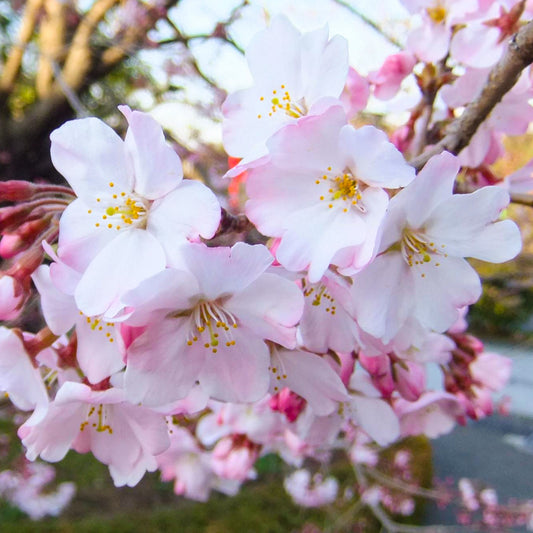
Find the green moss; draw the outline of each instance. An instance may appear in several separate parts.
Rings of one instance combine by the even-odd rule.
[[[341,498],[333,504],[320,509],[304,509],[293,504],[283,487],[282,478],[288,467],[275,455],[264,456],[256,466],[261,479],[246,484],[236,497],[227,497],[215,492],[207,503],[194,502],[175,496],[170,483],[160,483],[157,474],[149,474],[134,488],[115,488],[106,467],[95,460],[91,454],[81,455],[71,451],[64,460],[56,465],[58,481],[75,481],[78,494],[60,518],[48,518],[34,523],[20,511],[4,503],[0,505],[0,532],[5,533],[15,532],[64,533],[93,533],[164,532],[169,531],[219,533],[250,531],[257,533],[280,533],[301,531],[305,526],[307,531],[327,531],[334,532],[375,531],[376,521],[367,511],[354,515],[355,499],[346,501]],[[431,453],[427,439],[408,439],[382,453],[379,466],[386,473],[397,449],[408,447],[417,459],[413,477],[427,487],[431,477]],[[340,454],[331,464],[331,474],[338,479],[343,495],[345,488],[354,487],[355,479],[352,467]]]

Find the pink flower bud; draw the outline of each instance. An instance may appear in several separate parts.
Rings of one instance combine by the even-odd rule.
[[[289,422],[294,422],[305,407],[306,402],[303,398],[286,388],[284,388],[277,394],[272,397],[269,402],[270,408],[274,411],[278,411],[284,414]]]
[[[222,438],[216,445],[213,451],[212,460],[213,471],[218,475],[224,478],[243,481],[248,478],[258,454],[259,447],[250,441],[243,435],[235,435],[235,436]]]
[[[12,265],[6,273],[21,282],[28,279],[31,275],[38,267],[41,264],[44,257],[44,251],[40,245],[32,247],[21,255],[17,261]]]
[[[370,92],[369,82],[352,67],[350,66],[345,87],[340,98],[344,106],[349,117],[353,116],[358,112],[362,110],[366,107]]]
[[[355,360],[352,353],[342,353],[338,352],[337,355],[341,363],[340,377],[344,385],[348,386],[351,376],[354,370]]]
[[[19,180],[8,180],[10,181],[0,182],[0,200],[12,202],[25,201],[31,199],[38,189],[38,186],[30,182]]]
[[[15,255],[28,248],[41,236],[43,231],[50,225],[50,217],[44,217],[24,223],[17,229],[11,233],[5,234],[0,242],[0,256],[7,259],[15,256]]]
[[[382,394],[386,398],[390,396],[396,387],[393,379],[391,366],[389,357],[385,355],[371,356],[367,356],[360,352],[359,356],[359,360],[364,369],[369,373],[373,384]]]
[[[5,259],[13,257],[28,247],[27,246],[23,239],[21,239],[19,235],[15,234],[5,234],[0,241],[0,256]]]
[[[387,57],[383,65],[378,71],[372,72],[368,75],[368,80],[375,86],[374,91],[374,95],[378,98],[384,100],[388,100],[396,95],[404,78],[410,74],[417,61],[413,54],[407,52],[401,52]]]
[[[403,398],[409,401],[414,401],[418,400],[425,389],[425,372],[423,367],[415,363],[408,361],[404,361],[393,364],[393,373],[396,384],[396,388]]]

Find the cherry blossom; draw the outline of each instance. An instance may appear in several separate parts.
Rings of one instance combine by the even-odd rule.
[[[350,293],[350,285],[347,279],[328,270],[317,283],[309,283],[306,279],[302,280],[302,286],[304,297],[304,310],[299,327],[299,332],[303,346],[316,353],[325,353],[330,349],[339,352],[349,353],[361,344],[360,337],[360,332],[354,318],[353,304]]]
[[[317,282],[324,274],[330,263],[341,266],[341,273],[353,273],[362,268],[371,260],[388,203],[388,196],[383,187],[394,188],[406,185],[414,178],[414,172],[382,132],[370,126],[355,129],[347,124],[343,108],[334,105],[321,115],[302,118],[297,123],[286,126],[267,141],[269,152],[268,161],[249,170],[247,190],[250,199],[246,205],[246,213],[262,233],[281,238],[276,254],[277,260],[288,270],[298,271],[308,269],[309,282]]]
[[[79,197],[68,206],[61,218],[58,254],[62,260],[83,274],[77,287],[75,296],[79,307],[85,314],[92,316],[106,312],[113,316],[120,308],[117,303],[121,293],[133,288],[142,280],[162,270],[170,259],[178,253],[181,245],[202,236],[208,238],[214,234],[220,220],[220,207],[213,193],[201,183],[183,179],[181,161],[172,148],[166,144],[161,127],[148,115],[122,106],[121,110],[128,120],[129,128],[124,141],[106,124],[95,118],[80,119],[68,122],[51,134],[51,152],[53,164],[63,174]]]
[[[169,448],[157,456],[158,467],[161,471],[161,476],[164,481],[174,480],[174,492],[178,495],[184,495],[191,499],[199,501],[207,501],[213,488],[229,495],[235,495],[241,483],[235,480],[221,479],[216,475],[211,467],[211,454],[203,450],[193,436],[184,428],[177,427],[172,424],[169,434],[171,444]]]
[[[368,80],[374,87],[374,94],[378,99],[387,100],[395,96],[400,88],[401,83],[405,77],[412,73],[413,68],[417,62],[415,57],[410,52],[400,52],[400,53],[388,56],[379,70],[368,74]]]
[[[244,158],[247,162],[266,154],[265,142],[272,134],[286,124],[297,121],[300,117],[320,113],[342,93],[348,69],[347,41],[338,35],[328,41],[328,26],[303,35],[298,32],[286,17],[280,15],[273,18],[269,27],[257,34],[247,48],[246,57],[254,82],[253,87],[230,94],[221,109],[225,117],[223,128],[225,150],[232,156]]]
[[[55,286],[50,274],[50,267],[46,265],[41,265],[32,276],[34,282],[41,297],[41,305],[45,319],[52,332],[61,336],[75,326],[77,338],[76,358],[82,371],[91,383],[97,383],[122,369],[124,365],[123,359],[125,348],[117,325],[101,316],[87,316],[77,308],[74,296],[65,293]],[[81,278],[81,275],[63,264],[60,272],[68,272],[69,279]]]
[[[391,406],[381,398],[381,394],[371,383],[368,375],[356,370],[353,374],[350,380],[350,388],[352,392],[350,401],[348,405],[348,416],[353,418],[359,427],[365,431],[371,438],[381,445],[386,445],[392,443],[399,437],[400,431],[400,427],[397,416]]]
[[[289,350],[271,346],[271,363],[270,368],[272,375],[270,388],[272,393],[278,393],[284,386],[307,400],[312,410],[319,416],[328,415],[338,407],[338,403],[348,399],[347,393],[340,378],[323,358],[315,354],[298,350]]]
[[[38,456],[47,461],[56,462],[62,459],[71,448],[81,453],[91,451],[97,459],[108,466],[116,486],[135,486],[146,471],[154,471],[157,467],[155,456],[165,450],[169,445],[166,427],[162,416],[142,407],[132,405],[126,402],[123,390],[115,388],[99,391],[90,389],[86,384],[67,382],[61,387],[43,419],[35,420],[33,416],[19,428],[19,435],[27,450],[26,455],[29,460],[35,460]]]
[[[454,58],[465,65],[476,68],[490,67],[498,61],[506,47],[509,39],[520,28],[520,20],[524,12],[525,2],[513,0],[508,0],[490,2],[485,10],[481,10],[469,23],[459,28],[452,41],[450,51]]]
[[[353,67],[349,67],[349,68],[344,89],[340,97],[340,100],[343,104],[348,117],[353,117],[358,112],[362,110],[366,107],[370,93],[370,85],[367,79],[358,73]]]
[[[305,507],[315,507],[332,503],[336,498],[338,490],[338,483],[336,479],[332,477],[328,477],[324,479],[318,474],[312,476],[308,470],[302,469],[294,472],[285,479],[284,486],[287,491],[296,503]]]
[[[464,22],[478,7],[476,0],[402,0],[402,2],[412,14],[417,14],[419,18],[417,26],[408,34],[407,48],[423,61],[430,62],[436,62],[444,57],[448,51],[452,34],[452,26]]]
[[[400,418],[401,434],[403,436],[424,434],[430,438],[435,438],[439,436],[450,432],[455,425],[456,420],[463,412],[459,402],[455,396],[444,392],[426,392],[420,399],[415,402],[410,402],[399,398],[395,403],[395,411]]]
[[[303,297],[295,284],[275,274],[265,272],[273,258],[265,247],[238,243],[231,248],[208,248],[202,245],[190,245],[183,250],[183,266],[187,271],[169,269],[142,284],[124,300],[127,304],[140,310],[132,316],[131,321],[139,321],[141,311],[149,320],[150,312],[154,313],[143,334],[138,337],[128,349],[125,384],[130,400],[152,406],[162,405],[184,397],[197,380],[212,398],[228,401],[257,401],[267,393],[269,381],[269,353],[265,338],[293,349],[296,343],[295,326],[301,316]],[[143,310],[142,302],[148,298],[148,302]]]
[[[485,187],[471,194],[453,195],[452,187],[459,168],[457,159],[445,151],[430,160],[411,185],[402,190],[392,201],[384,229],[379,254],[370,266],[355,276],[352,291],[357,319],[360,327],[386,342],[393,338],[410,317],[415,317],[424,327],[443,333],[459,316],[459,309],[476,301],[479,297],[481,288],[478,275],[463,258],[467,256],[493,262],[502,262],[513,258],[521,248],[520,234],[515,224],[509,220],[497,221],[501,211],[509,201],[507,193],[499,187]],[[439,302],[438,306],[433,305],[436,298]]]

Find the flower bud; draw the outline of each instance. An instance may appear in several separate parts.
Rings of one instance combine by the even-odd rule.
[[[395,384],[393,379],[390,360],[387,355],[367,356],[360,352],[359,356],[359,360],[364,369],[369,373],[373,384],[382,394],[386,398],[390,397],[390,396],[395,389]]]
[[[38,186],[30,182],[22,180],[10,180],[8,181],[0,182],[0,201],[5,201],[14,202],[25,201],[31,199],[38,189]]]
[[[409,401],[414,401],[418,400],[425,389],[425,372],[423,367],[407,360],[393,364],[393,373],[396,384],[396,388],[403,398]]]

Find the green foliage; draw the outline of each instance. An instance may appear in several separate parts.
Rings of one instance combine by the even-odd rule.
[[[482,297],[470,310],[468,317],[471,330],[479,335],[512,338],[523,341],[528,340],[533,341],[533,324],[530,320],[533,316],[533,255],[526,251],[514,261],[499,265],[492,265],[475,262],[476,268],[480,273],[484,281]]]

